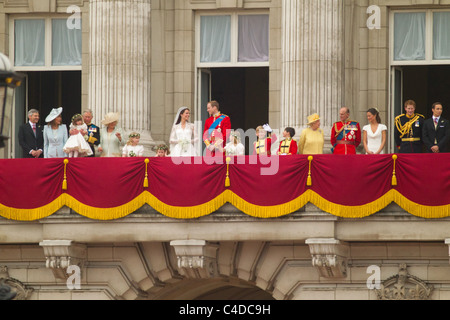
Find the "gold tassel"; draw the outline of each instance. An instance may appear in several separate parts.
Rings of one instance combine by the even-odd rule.
[[[225,183],[225,187],[228,188],[230,187],[231,183],[230,184],[229,171],[229,166],[231,159],[232,158],[228,157],[226,158],[227,166],[227,171]]]
[[[145,177],[143,186],[144,188],[148,188],[149,187],[148,174],[148,167],[149,159],[145,159]]]
[[[314,157],[310,156],[308,157],[309,165],[309,171],[307,181],[307,186],[312,186],[311,168],[311,166],[313,158]]]
[[[396,168],[396,161],[398,158],[398,156],[397,155],[393,155],[392,157],[394,161],[393,166],[393,173],[392,182],[392,186],[397,186]]]
[[[67,165],[69,161],[70,160],[66,159],[64,161],[64,178],[62,186],[62,190],[67,190],[67,174],[66,176],[67,169]]]

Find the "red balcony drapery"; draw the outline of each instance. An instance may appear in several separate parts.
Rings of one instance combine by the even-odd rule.
[[[165,216],[177,219],[195,219],[212,213],[228,202],[250,216],[261,218],[274,218],[287,215],[300,209],[309,202],[332,215],[348,218],[363,218],[374,214],[394,202],[411,214],[425,218],[441,218],[450,216],[450,154],[414,154],[410,155],[398,155],[395,161],[392,155],[353,155],[349,156],[329,155],[317,155],[310,158],[301,155],[264,158],[249,157],[233,158],[229,166],[224,159],[212,165],[210,159],[194,158],[179,159],[167,158],[84,158],[66,159],[24,159],[0,160],[0,217],[21,221],[31,221],[48,217],[65,206],[88,218],[100,220],[111,220],[125,217],[147,204]],[[225,182],[228,175],[229,185]]]

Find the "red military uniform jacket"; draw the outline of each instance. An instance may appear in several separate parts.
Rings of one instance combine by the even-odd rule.
[[[355,121],[347,120],[349,121],[343,122],[341,121],[334,124],[332,128],[331,137],[331,143],[333,147],[333,154],[356,154],[356,148],[360,145],[361,141],[361,131],[359,123]]]
[[[229,117],[223,114],[219,113],[218,115],[210,117],[205,121],[205,125],[203,137],[204,142],[207,147],[213,144],[213,145],[217,143],[221,140],[222,147],[225,147],[227,141],[231,131],[231,121]],[[207,154],[212,156],[216,153],[207,150]]]
[[[298,152],[298,147],[297,143],[294,139],[290,138],[291,139],[286,139],[281,142],[280,145],[278,152],[279,155],[284,155],[282,154],[291,155],[296,155]]]
[[[264,139],[257,139],[259,140],[254,143],[254,146],[253,155],[258,155],[262,154],[270,156],[271,155],[271,151],[272,143],[275,143],[277,140],[277,136],[273,133],[271,136]]]

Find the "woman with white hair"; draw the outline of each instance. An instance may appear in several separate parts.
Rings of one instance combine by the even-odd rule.
[[[309,127],[303,130],[300,136],[298,147],[299,154],[313,155],[316,154],[323,154],[324,142],[324,133],[320,126],[320,117],[318,114],[314,114],[307,117],[308,122],[307,124]]]
[[[122,157],[121,147],[124,143],[122,137],[122,129],[117,126],[120,116],[118,113],[107,113],[101,123],[105,126],[101,129],[100,138],[100,145],[98,146],[98,150],[102,157]]]

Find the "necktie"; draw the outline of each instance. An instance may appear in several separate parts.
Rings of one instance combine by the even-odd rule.
[[[33,123],[32,127],[33,129],[34,134],[36,135],[36,124]]]
[[[437,126],[438,123],[438,118],[435,118],[434,121]]]

